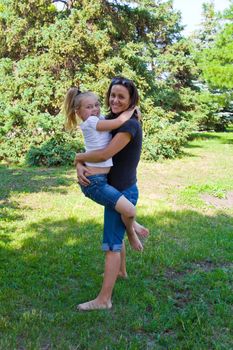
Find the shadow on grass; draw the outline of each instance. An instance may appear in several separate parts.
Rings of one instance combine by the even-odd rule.
[[[201,145],[196,145],[189,143],[185,144],[184,147],[188,149],[203,148]]]
[[[207,132],[193,133],[189,138],[190,141],[192,141],[196,139],[207,140],[215,139],[219,140],[220,143],[228,144],[232,144],[233,142],[233,132],[230,130],[223,132],[216,133],[218,132],[213,132],[213,135],[211,132]],[[184,146],[187,148],[201,148],[201,146],[199,145],[193,145],[189,143],[188,144]]]
[[[102,231],[102,226],[93,220],[83,221],[76,217],[60,220],[45,219],[27,226],[20,242],[16,245],[2,245],[0,249],[2,334],[9,339],[8,349],[13,345],[17,348],[42,348],[45,343],[50,347],[65,348],[122,349],[130,346],[135,349],[158,348],[163,345],[166,349],[170,346],[184,348],[189,335],[190,348],[194,348],[197,343],[208,348],[215,333],[228,326],[228,316],[213,320],[212,310],[221,293],[221,305],[229,306],[229,296],[226,292],[227,285],[226,270],[212,277],[204,274],[226,267],[232,257],[233,241],[233,217],[220,212],[215,216],[208,216],[189,210],[159,212],[154,216],[139,217],[139,221],[149,227],[151,233],[145,244],[144,254],[128,251],[128,264],[129,280],[117,282],[113,299],[116,308],[106,314],[102,311],[88,314],[76,313],[75,308],[77,303],[95,297],[101,285],[104,257],[100,250]],[[211,261],[213,268],[206,271],[206,267]],[[114,341],[121,338],[121,344]],[[76,327],[82,325],[78,333]],[[196,334],[191,334],[194,326]],[[227,336],[224,341],[226,346],[228,341]],[[3,319],[9,320],[4,325]],[[209,328],[213,322],[214,328]],[[224,287],[225,293],[221,292]]]
[[[185,156],[190,157],[198,157],[198,155],[193,154],[189,152],[190,149],[203,148],[203,146],[199,144],[193,144],[192,141],[197,140],[212,140],[212,139],[216,140],[221,144],[233,144],[233,133],[228,132],[222,133],[222,132],[217,135],[215,131],[213,134],[209,133],[203,133],[205,132],[201,133],[196,133],[192,134],[189,138],[189,141],[185,144],[183,149],[178,157],[181,158]]]
[[[0,165],[0,200],[9,198],[11,193],[14,192],[21,193],[19,192],[29,193],[45,191],[48,192],[54,191],[52,192],[66,193],[66,190],[58,187],[61,186],[68,186],[74,182],[74,178],[66,174],[71,171],[71,168],[67,170],[67,168],[12,168],[5,165]]]
[[[179,154],[177,154],[176,158],[181,159],[185,157],[192,158],[198,158],[199,156],[200,155],[191,153],[191,152],[192,149],[203,148],[201,145],[193,144],[192,145],[191,141],[184,144],[184,145],[180,151]]]
[[[185,145],[183,151],[182,149],[178,155],[177,154],[177,159],[181,159],[185,157],[193,158],[197,158],[199,156],[197,155],[196,155],[192,153],[191,153],[187,150],[186,152],[186,149],[190,148]],[[189,147],[192,148],[196,148],[194,147]]]
[[[209,139],[217,139],[221,138],[221,135],[217,135],[215,131],[213,134],[210,132],[198,132],[196,133],[192,133],[189,138],[191,141],[197,139],[204,139],[202,140]]]
[[[7,200],[4,200],[0,201],[0,216],[1,220],[10,221],[18,221],[23,219],[24,218],[22,214],[18,214],[17,212],[20,208],[18,204],[18,203],[11,201]]]
[[[222,143],[225,144],[233,144],[233,137],[231,138],[222,140]]]
[[[12,246],[8,243],[12,242],[12,238],[6,234],[0,234],[0,242],[5,243],[0,246],[0,253],[1,295],[5,295],[6,298],[2,305],[2,312],[17,308],[17,313],[19,316],[33,309],[41,312],[50,313],[63,312],[68,307],[72,313],[75,311],[75,304],[80,293],[80,298],[86,298],[87,287],[91,284],[96,285],[91,276],[96,274],[96,267],[99,261],[103,262],[103,254],[101,254],[101,235],[102,227],[94,221],[87,221],[83,223],[76,219],[71,218],[66,220],[50,220],[46,219],[29,225],[24,229],[22,240],[17,240],[18,244]],[[102,266],[99,273],[99,281],[101,278]],[[61,302],[62,304],[63,311],[61,309]]]
[[[0,200],[0,243],[2,242],[6,244],[12,241],[11,235],[14,233],[17,228],[18,223],[24,219],[24,217],[22,214],[19,206],[18,203],[13,202],[8,200]],[[10,223],[8,222],[14,223],[8,227],[6,227],[5,222]]]

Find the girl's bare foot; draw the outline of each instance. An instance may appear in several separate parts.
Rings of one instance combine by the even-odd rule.
[[[80,311],[84,311],[101,310],[110,309],[112,308],[112,304],[111,301],[110,301],[106,303],[100,303],[97,298],[93,300],[89,301],[78,305],[77,308]]]
[[[133,224],[134,229],[137,235],[141,237],[146,238],[149,234],[149,230],[143,226],[139,224],[139,223],[135,221]]]
[[[128,239],[131,246],[134,250],[139,251],[143,251],[143,246],[138,237],[134,229],[133,229],[129,231],[127,231],[127,233]]]

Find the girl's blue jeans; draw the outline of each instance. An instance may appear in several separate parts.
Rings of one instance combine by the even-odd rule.
[[[121,251],[125,232],[125,226],[121,219],[121,214],[114,209],[119,198],[123,195],[134,205],[136,205],[138,198],[138,189],[136,183],[131,186],[123,191],[119,191],[115,188],[107,183],[107,174],[99,174],[97,175],[92,175],[87,177],[91,182],[88,186],[84,186],[80,185],[81,189],[85,196],[102,205],[105,207],[104,218],[104,228],[102,249],[105,251],[114,251],[118,252]]]

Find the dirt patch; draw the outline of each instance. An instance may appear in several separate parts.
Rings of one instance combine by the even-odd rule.
[[[218,208],[233,208],[233,191],[229,191],[231,192],[227,192],[226,197],[227,198],[220,198],[207,194],[201,194],[200,196],[207,204],[212,205]]]
[[[168,269],[165,273],[165,277],[170,280],[174,280],[179,279],[185,276],[188,273],[193,271],[191,270],[177,271],[170,269]]]
[[[183,308],[192,300],[191,296],[191,292],[189,290],[185,290],[183,291],[179,291],[175,293],[174,305],[178,308]]]
[[[169,337],[174,337],[172,338],[176,337],[176,332],[175,334],[174,330],[168,328],[164,330],[162,334],[164,335],[162,336]]]
[[[167,279],[172,280],[178,280],[183,278],[188,274],[196,273],[198,271],[210,272],[218,268],[221,269],[225,270],[229,270],[233,268],[233,264],[232,262],[228,262],[216,263],[208,259],[206,260],[193,263],[187,268],[182,271],[178,271],[171,269],[167,269],[164,274]]]
[[[215,263],[210,260],[208,260],[204,261],[195,263],[192,264],[192,269],[195,270],[201,270],[205,272],[208,272],[218,268],[228,270],[233,268],[233,263],[229,262],[221,263]]]

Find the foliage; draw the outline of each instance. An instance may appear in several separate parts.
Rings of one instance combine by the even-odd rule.
[[[28,165],[39,166],[41,165],[48,166],[67,165],[65,164],[73,165],[75,154],[78,150],[83,151],[82,143],[76,139],[71,140],[64,132],[52,136],[48,141],[43,142],[39,147],[32,146],[28,152],[26,158]]]
[[[209,93],[204,90],[200,97],[202,105],[206,99],[206,108],[207,113],[200,118],[200,129],[207,129],[224,130],[231,122],[230,114],[225,113],[230,111],[233,98],[233,26],[232,22],[233,16],[233,5],[232,1],[229,7],[223,14],[215,13],[213,4],[204,4],[204,16],[205,16],[202,30],[198,33],[195,44],[196,44],[196,50],[195,54],[198,67],[200,71],[200,78],[204,84],[208,87]]]
[[[0,0],[0,90],[2,98],[0,105],[0,134],[3,150],[0,156],[4,160],[20,161],[33,146],[28,158],[33,164],[32,157],[36,154],[35,147],[40,152],[48,154],[44,147],[58,144],[64,117],[61,111],[64,95],[70,86],[79,85],[82,90],[90,89],[98,93],[102,102],[110,80],[114,75],[122,74],[134,80],[139,89],[141,100],[141,108],[144,118],[145,149],[143,153],[147,159],[156,159],[160,156],[170,157],[176,154],[196,123],[193,117],[201,108],[193,102],[198,100],[198,89],[192,84],[198,73],[191,52],[190,42],[181,36],[180,14],[174,10],[171,1],[135,1],[133,7],[130,1],[64,1],[66,5],[63,10],[58,10],[50,0],[26,1]],[[66,140],[72,150],[76,137],[73,133]],[[56,157],[55,164],[60,163]]]
[[[224,23],[222,27],[216,35],[212,44],[209,48],[204,49],[201,55],[200,60],[200,64],[203,74],[205,80],[212,89],[218,89],[221,91],[227,91],[232,92],[233,88],[233,38],[233,22],[232,24],[233,16],[233,3],[230,8],[226,12],[223,18],[225,19]]]

